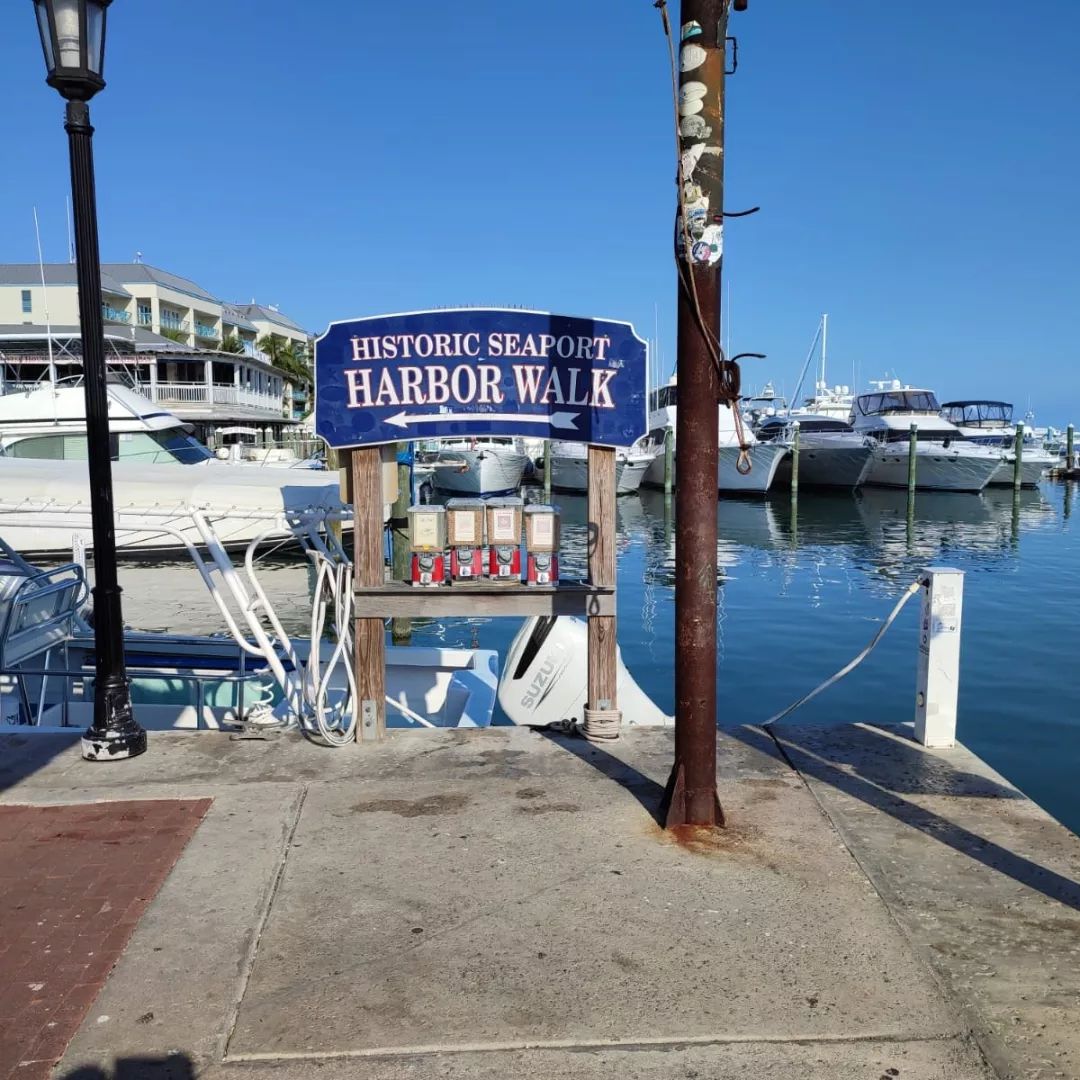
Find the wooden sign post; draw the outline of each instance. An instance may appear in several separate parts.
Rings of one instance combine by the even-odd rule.
[[[354,658],[358,705],[357,741],[379,740],[386,727],[385,619],[399,617],[578,615],[588,619],[588,682],[583,734],[593,740],[617,739],[621,722],[617,698],[615,515],[616,467],[614,447],[631,445],[646,432],[647,346],[627,323],[512,309],[448,309],[334,323],[316,342],[316,430],[329,446],[349,455],[348,469],[354,513]],[[381,445],[403,441],[461,435],[526,436],[588,443],[588,581],[533,586],[482,581],[426,589],[387,579],[384,555]]]

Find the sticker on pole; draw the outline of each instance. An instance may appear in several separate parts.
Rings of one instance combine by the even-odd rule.
[[[646,433],[647,347],[629,323],[509,309],[450,309],[383,316],[333,323],[315,343],[315,432],[335,449],[450,436],[518,435],[614,446],[629,446]]]

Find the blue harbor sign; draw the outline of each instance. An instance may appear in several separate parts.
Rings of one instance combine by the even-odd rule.
[[[627,447],[647,432],[646,398],[647,347],[628,323],[519,310],[468,308],[407,313],[333,323],[315,343],[316,431],[334,449],[449,436],[518,435]]]

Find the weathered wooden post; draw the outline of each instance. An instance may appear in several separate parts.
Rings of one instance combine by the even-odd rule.
[[[381,457],[378,445],[356,449],[351,452],[351,468],[354,515],[354,582],[356,587],[372,587],[385,585],[383,545],[383,492]],[[358,703],[357,740],[366,742],[381,739],[385,732],[385,618],[381,615],[357,618],[354,625],[354,661]]]
[[[800,422],[795,420],[793,427],[791,449],[792,460],[791,483],[791,494],[793,500],[797,500],[799,485],[799,464],[800,442]]]
[[[1068,424],[1066,431],[1066,470],[1071,471],[1074,467],[1075,458],[1074,455],[1074,424]]]
[[[1016,428],[1014,446],[1013,487],[1017,492],[1022,488],[1022,484],[1023,447],[1024,433],[1024,426],[1023,422],[1018,422]]]
[[[543,449],[544,460],[543,469],[543,484],[544,498],[545,502],[550,502],[552,485],[551,440],[544,440]]]
[[[917,484],[917,457],[918,435],[918,424],[912,423],[909,429],[908,462],[907,485],[909,509],[913,507]]]
[[[618,708],[616,679],[617,667],[616,619],[614,615],[590,615],[588,619],[588,681],[587,704],[584,711],[583,734],[591,741],[605,741],[618,738],[621,728],[621,713]],[[590,586],[614,587],[616,583],[616,554],[614,528],[608,524],[616,521],[616,485],[615,450],[591,445],[588,449],[588,506],[589,540],[588,559]]]

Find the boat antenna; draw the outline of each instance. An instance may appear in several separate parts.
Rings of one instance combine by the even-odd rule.
[[[51,324],[48,301],[48,296],[44,271],[41,241],[38,217],[35,205],[32,209],[39,264],[39,270],[42,287],[47,336],[48,372],[50,385],[56,386],[56,372],[53,355]]]

